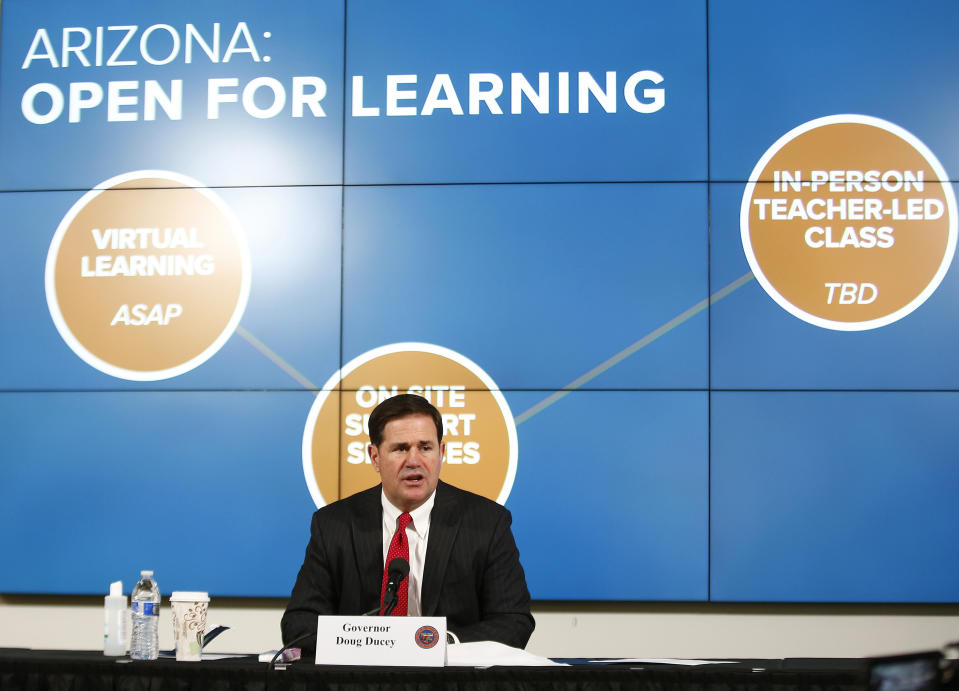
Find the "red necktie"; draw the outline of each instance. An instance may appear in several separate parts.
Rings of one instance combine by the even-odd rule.
[[[409,548],[406,530],[412,519],[409,513],[402,513],[398,520],[398,527],[393,536],[388,549],[381,588],[381,613],[385,605],[384,600],[388,578],[389,565],[393,559],[400,557],[409,562]],[[408,577],[399,584],[397,591],[398,601],[391,614],[395,616],[406,616],[408,603]]]

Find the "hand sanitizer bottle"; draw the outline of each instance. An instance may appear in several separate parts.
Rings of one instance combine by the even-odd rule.
[[[126,598],[122,593],[122,581],[117,581],[110,584],[109,595],[105,596],[104,623],[104,656],[124,656],[127,651],[127,638],[129,615]]]

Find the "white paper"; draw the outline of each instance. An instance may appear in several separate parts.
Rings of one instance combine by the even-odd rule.
[[[568,666],[563,663],[555,662],[547,658],[535,655],[519,648],[514,648],[501,643],[490,641],[460,643],[447,646],[447,666],[485,667],[496,666]]]
[[[730,664],[736,662],[731,660],[720,660],[676,659],[648,658],[620,658],[616,659],[607,659],[597,660],[597,662],[615,664],[620,663],[673,664],[671,665],[694,666],[708,664]]]
[[[201,659],[204,661],[220,660],[224,659],[235,658],[248,657],[249,655],[245,653],[215,653],[201,652]],[[160,651],[158,655],[159,658],[175,658],[175,651]]]

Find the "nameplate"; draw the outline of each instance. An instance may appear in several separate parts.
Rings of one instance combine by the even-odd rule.
[[[316,664],[331,665],[410,666],[439,667],[445,665],[446,651],[446,617],[436,617],[318,616]]]

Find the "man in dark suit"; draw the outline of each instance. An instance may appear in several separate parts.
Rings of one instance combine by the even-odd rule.
[[[422,396],[403,394],[386,399],[369,415],[370,459],[381,478],[381,484],[326,506],[313,513],[310,542],[281,624],[284,643],[313,634],[300,644],[308,653],[315,649],[317,614],[357,615],[380,608],[385,560],[393,531],[408,536],[411,576],[399,585],[409,593],[410,614],[447,617],[448,630],[462,642],[490,640],[521,648],[526,645],[534,626],[527,586],[510,526],[511,514],[497,503],[438,480],[445,447],[440,413]],[[405,532],[397,529],[398,516],[413,516]]]

